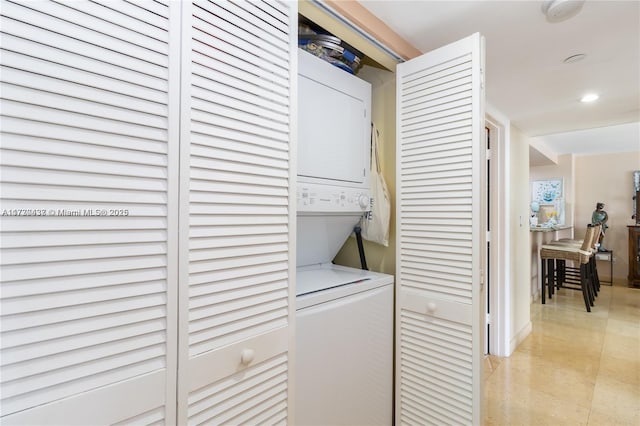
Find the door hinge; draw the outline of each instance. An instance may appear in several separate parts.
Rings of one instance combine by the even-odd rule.
[[[491,149],[487,149],[486,152],[486,159],[490,160],[491,158]]]
[[[491,314],[487,313],[485,315],[485,323],[488,324],[492,324],[491,318]]]

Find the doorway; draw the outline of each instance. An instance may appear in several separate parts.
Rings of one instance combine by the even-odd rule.
[[[486,205],[487,222],[485,280],[485,334],[484,351],[486,355],[508,356],[508,337],[507,333],[508,325],[508,290],[506,279],[509,275],[508,269],[507,242],[504,238],[508,235],[507,206],[508,185],[505,181],[506,171],[506,142],[508,120],[494,118],[493,114],[487,114],[485,118],[485,141],[487,168],[486,190],[487,194]]]
[[[485,125],[485,136],[484,140],[486,153],[486,168],[487,172],[486,187],[486,216],[487,220],[486,227],[486,247],[485,270],[485,275],[484,279],[485,285],[485,328],[484,351],[484,355],[489,355],[491,352],[491,257],[491,210],[492,195],[491,156],[491,129]]]

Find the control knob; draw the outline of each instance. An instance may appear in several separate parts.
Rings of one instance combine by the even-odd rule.
[[[358,197],[358,202],[359,206],[363,209],[366,209],[370,207],[370,200],[368,196],[363,194],[360,194]]]

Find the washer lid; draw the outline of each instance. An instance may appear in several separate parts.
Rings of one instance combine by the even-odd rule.
[[[296,290],[296,311],[313,306],[321,305],[327,302],[335,301],[346,298],[352,295],[361,294],[385,286],[392,286],[395,278],[391,275],[337,265],[329,263],[321,265],[317,265],[297,269]],[[393,299],[393,294],[391,294],[390,304]]]
[[[364,270],[352,269],[348,270],[333,268],[329,264],[326,267],[306,270],[297,270],[296,296],[300,296],[313,293],[319,291],[337,287],[344,285],[367,281],[372,279],[371,272]]]

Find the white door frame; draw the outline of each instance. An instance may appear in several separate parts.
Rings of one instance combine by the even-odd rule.
[[[491,170],[489,170],[493,190],[491,196],[491,274],[490,307],[491,317],[490,354],[498,356],[509,356],[510,352],[509,338],[510,318],[510,293],[508,281],[510,267],[509,232],[509,213],[507,207],[509,203],[509,152],[508,145],[510,129],[510,120],[487,103],[486,108],[485,123],[491,132]]]

